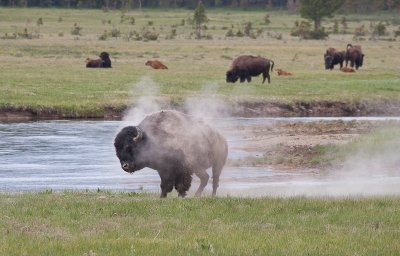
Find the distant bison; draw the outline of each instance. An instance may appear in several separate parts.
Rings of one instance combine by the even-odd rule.
[[[292,76],[293,74],[284,70],[281,69],[277,69],[277,72],[278,76]]]
[[[364,55],[362,52],[361,46],[359,45],[353,45],[349,43],[347,46],[345,59],[346,61],[346,68],[348,65],[349,60],[350,62],[350,66],[353,67],[355,66],[356,70],[357,69],[363,65]]]
[[[326,51],[326,53],[324,55],[325,69],[329,69],[331,70],[333,69],[335,65],[339,64],[341,69],[343,66],[343,62],[345,61],[345,57],[346,55],[345,51],[339,51],[334,48],[328,48]]]
[[[270,83],[270,76],[269,71],[273,72],[274,61],[261,57],[257,57],[249,55],[242,55],[235,59],[232,63],[230,69],[226,73],[226,81],[231,83],[235,83],[239,78],[241,83],[245,81],[251,82],[251,76],[257,76],[263,73],[263,79],[262,83],[264,83],[266,78],[268,78],[268,83]]]
[[[347,73],[354,72],[356,71],[352,68],[348,67],[344,67],[340,70]]]
[[[168,69],[168,67],[164,65],[164,64],[157,60],[148,60],[145,64],[145,65],[150,66],[154,69]]]
[[[206,171],[208,168],[212,167],[213,184],[213,190],[212,194],[215,195],[219,184],[219,178],[223,167],[226,161],[228,150],[227,142],[225,138],[213,128],[189,116],[177,111],[166,110],[151,114],[144,118],[140,124],[136,126],[129,126],[122,129],[117,135],[115,139],[114,144],[117,156],[119,158],[122,169],[127,172],[132,173],[141,169],[147,167],[157,170],[161,179],[161,197],[163,198],[175,188],[181,197],[185,196],[190,187],[193,173],[200,178],[200,185],[195,195],[199,197],[208,182],[209,176]]]
[[[111,61],[108,53],[107,52],[103,52],[99,55],[100,59],[93,59],[87,58],[86,61],[86,67],[89,68],[111,68]]]

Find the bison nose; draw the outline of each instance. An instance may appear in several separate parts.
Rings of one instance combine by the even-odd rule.
[[[129,164],[127,162],[123,162],[122,165],[121,165],[124,170],[125,170],[129,168]]]

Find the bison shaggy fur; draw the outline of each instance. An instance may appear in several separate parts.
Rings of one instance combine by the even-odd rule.
[[[190,187],[193,173],[200,178],[200,184],[195,196],[200,196],[208,182],[209,176],[206,170],[212,166],[213,190],[212,194],[215,195],[219,184],[219,178],[227,157],[228,148],[226,139],[214,129],[200,121],[190,116],[177,111],[169,110],[164,110],[148,115],[136,126],[128,126],[122,129],[117,135],[114,142],[117,157],[119,158],[122,169],[127,172],[132,173],[146,167],[156,170],[161,178],[161,197],[164,197],[175,188],[181,197],[185,196]]]
[[[263,73],[263,79],[262,83],[264,83],[267,77],[269,84],[270,82],[270,77],[269,70],[273,71],[274,62],[271,60],[262,57],[258,57],[249,55],[243,55],[236,58],[232,63],[230,69],[226,73],[226,81],[231,83],[235,83],[239,78],[241,83],[247,80],[247,82],[251,82],[251,76],[257,76]]]
[[[346,62],[346,68],[348,65],[349,60],[350,62],[350,66],[353,67],[355,66],[356,70],[357,69],[363,65],[364,55],[362,52],[361,46],[360,45],[356,45],[348,44],[347,46],[345,58]]]
[[[343,66],[343,62],[345,61],[345,57],[346,55],[345,51],[339,51],[334,48],[328,48],[325,53],[324,56],[325,65],[325,69],[329,69],[331,70],[333,69],[335,65],[339,64],[341,69]]]

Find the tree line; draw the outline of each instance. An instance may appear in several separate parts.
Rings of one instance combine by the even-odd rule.
[[[187,8],[194,9],[200,1],[198,0],[0,0],[0,6],[11,7],[49,7],[72,8],[96,8],[119,9],[157,8]],[[301,0],[201,0],[206,8],[226,7],[233,8],[242,8],[288,9],[292,11],[298,11],[301,4]],[[345,0],[341,9],[345,12],[360,13],[369,13],[384,10],[396,10],[400,11],[400,0]]]

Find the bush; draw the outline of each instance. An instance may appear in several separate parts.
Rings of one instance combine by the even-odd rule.
[[[232,29],[229,29],[225,35],[227,37],[233,37],[236,35],[234,34]]]
[[[373,34],[373,35],[378,36],[382,36],[386,35],[386,25],[381,21],[374,27]]]
[[[361,26],[356,28],[355,27],[354,35],[357,36],[364,36],[366,35],[366,31],[364,25]]]
[[[81,33],[80,33],[83,28],[81,27],[76,23],[74,23],[74,25],[71,31],[71,34],[74,35],[81,35]]]
[[[293,36],[297,36],[303,39],[325,39],[328,35],[325,31],[324,27],[318,30],[312,30],[312,28],[311,23],[310,23],[306,21],[302,21],[300,22],[296,21],[295,23],[295,27],[292,29],[291,34]]]

